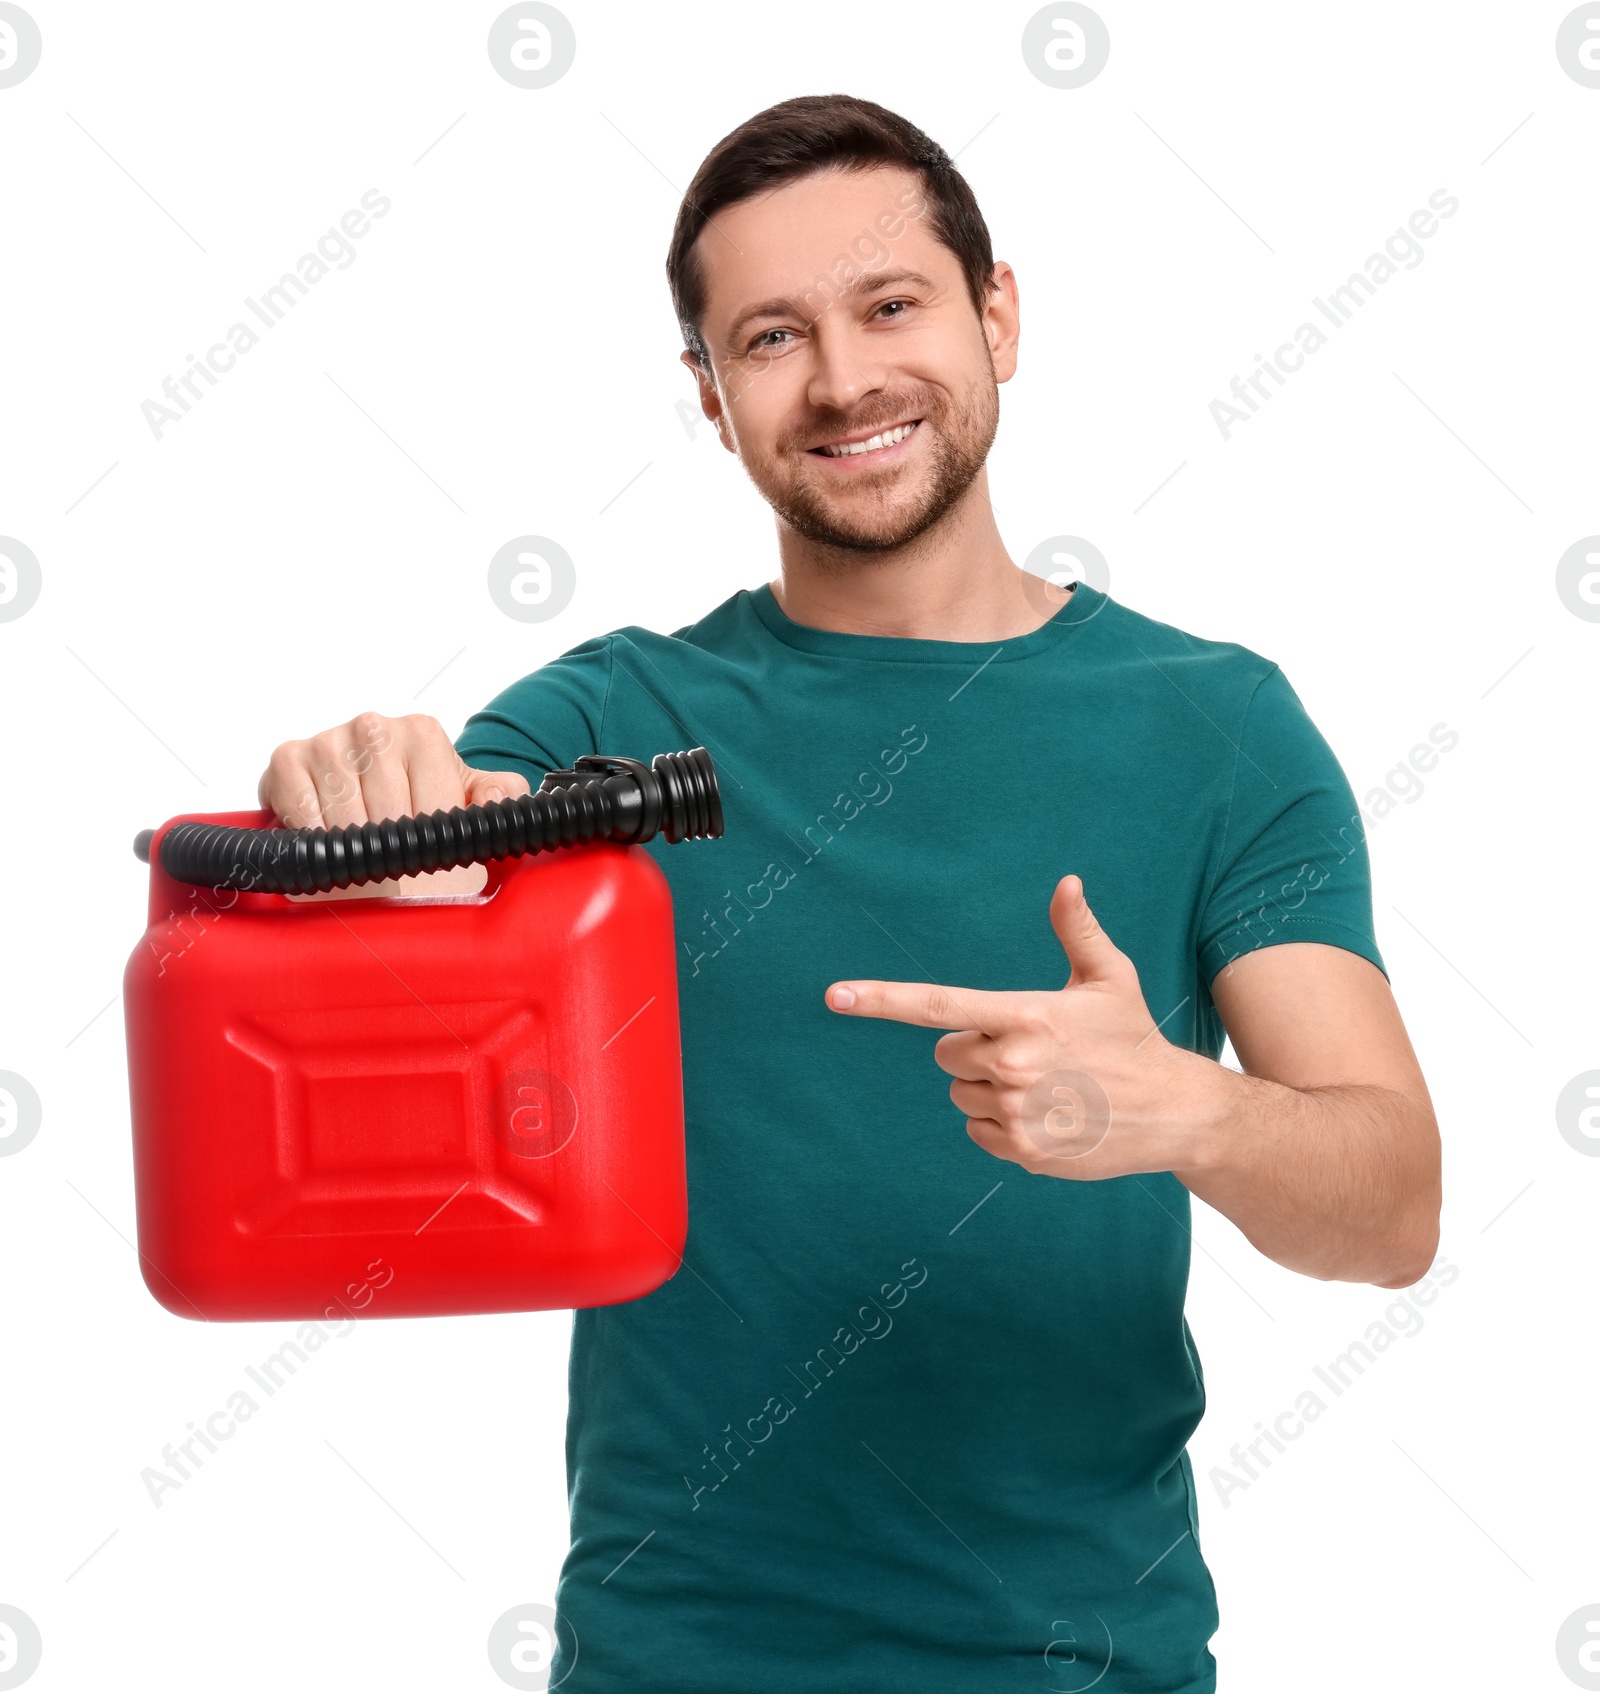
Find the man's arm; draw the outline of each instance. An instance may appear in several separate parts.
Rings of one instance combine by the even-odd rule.
[[[1386,978],[1370,961],[1335,946],[1291,942],[1264,948],[1238,958],[1213,979],[1212,994],[1245,1075],[1217,1066],[1214,1117],[1205,1164],[1173,1172],[1192,1192],[1230,1218],[1261,1252],[1287,1267],[1316,1277],[1405,1287],[1424,1276],[1437,1250],[1441,1186],[1440,1140],[1429,1094]]]
[[[833,1010],[950,1030],[934,1047],[935,1062],[955,1078],[948,1091],[978,1146],[1038,1174],[1080,1181],[1166,1170],[1231,1219],[1261,1251],[1289,1268],[1320,1278],[1404,1287],[1424,1276],[1436,1252],[1440,1198],[1439,1137],[1425,1087],[1383,974],[1357,955],[1320,943],[1277,944],[1236,960],[1214,978],[1212,993],[1247,1075],[1165,1040],[1148,1009],[1134,965],[1094,920],[1076,875],[1057,885],[1049,913],[1070,965],[1070,982],[1061,990],[999,992],[921,983],[856,981],[831,984],[825,998]]]

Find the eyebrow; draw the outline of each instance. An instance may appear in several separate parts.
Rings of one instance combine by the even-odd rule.
[[[936,286],[922,274],[906,268],[864,272],[852,282],[836,291],[840,298],[850,298],[888,288],[912,285],[931,291]],[[804,315],[799,301],[792,297],[777,297],[747,308],[736,317],[727,332],[728,343],[732,345],[746,328],[760,319]],[[826,279],[820,275],[816,282],[823,283]]]

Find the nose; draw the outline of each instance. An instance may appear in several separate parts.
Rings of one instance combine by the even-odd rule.
[[[807,399],[814,408],[849,414],[867,397],[887,386],[887,364],[871,345],[870,338],[855,325],[842,307],[829,307],[814,322],[812,339],[813,355],[807,388]]]

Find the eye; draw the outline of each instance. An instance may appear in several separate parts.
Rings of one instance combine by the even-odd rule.
[[[781,328],[776,328],[763,333],[752,340],[747,351],[753,351],[758,349],[775,347],[782,344],[769,340],[769,336],[792,335],[792,331]]]
[[[886,311],[891,307],[907,308],[915,303],[904,299],[897,299],[884,302],[876,309],[880,313]],[[903,309],[898,315],[904,315]]]

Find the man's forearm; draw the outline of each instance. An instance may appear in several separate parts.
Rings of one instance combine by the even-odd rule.
[[[1440,1195],[1439,1135],[1428,1106],[1389,1088],[1361,1085],[1296,1089],[1213,1065],[1208,1081],[1207,1157],[1197,1167],[1173,1170],[1190,1191],[1230,1218],[1261,1252],[1290,1269],[1321,1279],[1369,1282],[1386,1287],[1404,1287],[1424,1276],[1437,1250]]]
[[[1277,944],[1237,960],[1212,980],[1213,998],[1236,1051],[1255,1074],[1242,1074],[1161,1035],[1132,962],[1099,926],[1083,897],[1081,879],[1069,873],[1057,884],[1049,911],[1071,968],[1065,989],[1011,991],[857,979],[830,984],[827,1002],[837,1011],[943,1028],[933,1059],[953,1077],[949,1094],[977,1145],[1036,1174],[1083,1182],[1167,1170],[1237,1225],[1259,1250],[1288,1268],[1319,1278],[1404,1287],[1425,1275],[1437,1247],[1440,1194],[1439,1136],[1424,1084],[1382,972],[1367,959],[1328,944]],[[1351,1080],[1323,1086],[1326,1075]]]

